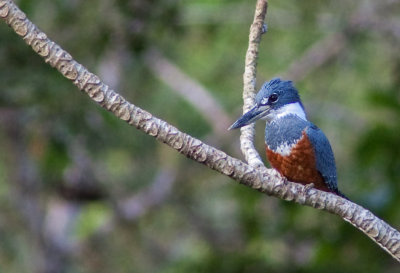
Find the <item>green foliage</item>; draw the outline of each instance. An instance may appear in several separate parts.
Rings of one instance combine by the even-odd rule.
[[[75,233],[78,239],[85,239],[93,235],[101,226],[105,224],[110,214],[110,208],[103,203],[98,203],[92,202],[92,203],[84,207],[79,216],[77,220],[75,229]]]

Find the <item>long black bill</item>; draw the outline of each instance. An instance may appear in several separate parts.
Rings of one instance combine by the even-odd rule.
[[[250,124],[261,118],[261,113],[263,113],[263,111],[260,111],[258,107],[256,106],[255,106],[236,121],[227,129],[229,130],[236,129]]]

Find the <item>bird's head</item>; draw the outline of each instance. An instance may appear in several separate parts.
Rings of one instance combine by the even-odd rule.
[[[257,94],[255,99],[256,103],[254,107],[237,120],[236,122],[232,124],[229,130],[239,128],[250,124],[260,119],[264,119],[269,122],[289,114],[294,114],[305,120],[307,119],[297,90],[293,85],[292,81],[284,81],[279,78],[274,78],[268,82],[264,83],[260,90]]]

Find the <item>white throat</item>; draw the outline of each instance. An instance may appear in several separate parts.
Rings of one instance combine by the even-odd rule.
[[[304,120],[307,121],[306,115],[303,109],[300,104],[300,103],[297,102],[295,103],[288,104],[282,107],[275,111],[275,118],[278,119],[291,114],[294,115],[295,115]]]

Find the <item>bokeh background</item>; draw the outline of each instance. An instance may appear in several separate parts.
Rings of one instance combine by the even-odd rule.
[[[334,215],[262,195],[191,161],[152,138],[130,127],[99,107],[36,55],[3,21],[0,30],[0,272],[167,272],[399,272],[398,263],[360,232]],[[239,132],[225,130],[241,113],[242,77],[249,30],[256,1],[240,0],[91,0],[18,0],[18,4],[33,22],[82,63],[130,101],[188,133],[239,158]],[[336,156],[340,189],[353,200],[369,209],[396,228],[400,228],[400,36],[400,0],[352,1],[347,0],[311,1],[280,0],[270,2],[267,16],[268,32],[262,38],[258,63],[257,86],[277,75],[293,80],[300,91],[310,119],[326,132]],[[256,146],[262,152],[264,124],[257,124]]]

